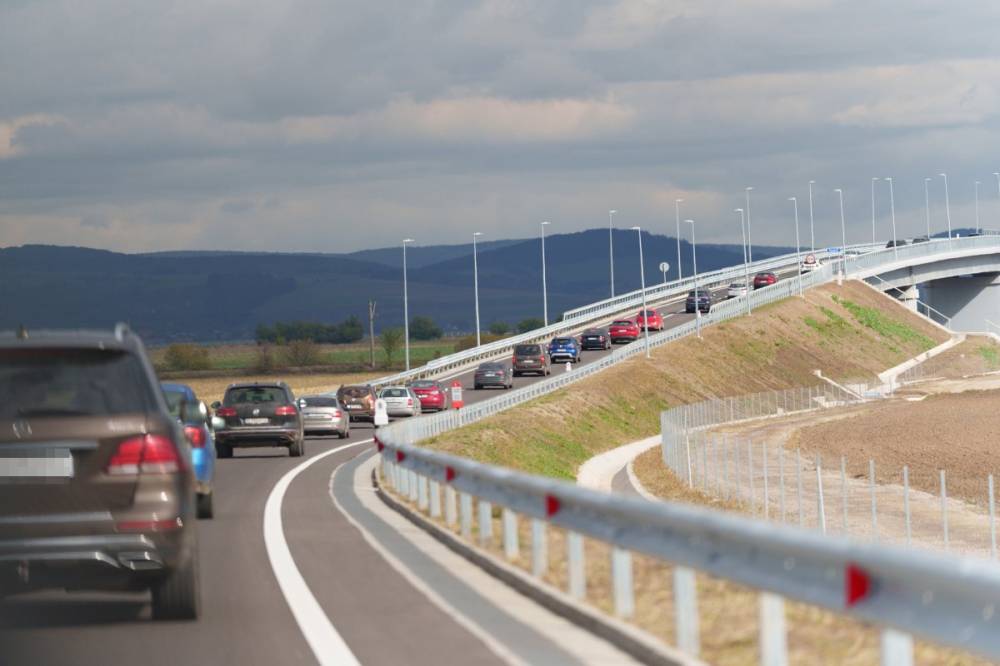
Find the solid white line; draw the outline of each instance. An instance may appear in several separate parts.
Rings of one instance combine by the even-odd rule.
[[[272,569],[287,603],[303,635],[321,666],[351,665],[360,664],[329,619],[307,585],[296,565],[284,536],[281,512],[284,495],[292,481],[303,471],[315,463],[333,454],[358,446],[371,443],[374,439],[367,439],[336,448],[308,459],[287,472],[272,489],[265,506],[263,524],[265,545]]]

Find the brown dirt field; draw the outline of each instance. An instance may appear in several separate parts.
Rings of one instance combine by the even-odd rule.
[[[923,377],[958,378],[981,373],[1000,370],[1000,345],[994,339],[984,336],[969,336],[965,341],[921,364]]]
[[[289,384],[296,396],[308,395],[309,393],[335,391],[341,384],[361,383],[381,375],[377,373],[367,374],[321,374],[299,375],[270,375],[212,378],[190,377],[181,377],[167,380],[171,382],[186,384],[192,387],[201,400],[209,404],[214,401],[222,399],[226,388],[230,383],[248,381],[284,381]]]

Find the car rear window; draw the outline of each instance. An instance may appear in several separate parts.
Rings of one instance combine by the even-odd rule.
[[[382,397],[407,397],[408,393],[405,389],[395,388],[384,389],[381,393]]]
[[[503,370],[504,366],[498,363],[484,363],[479,366],[480,370],[494,371]]]
[[[338,396],[349,398],[362,398],[370,395],[370,390],[368,387],[358,386],[349,386],[343,387],[338,391]]]
[[[558,345],[566,345],[574,343],[571,338],[555,338],[551,343]]]
[[[186,396],[183,392],[179,391],[164,389],[164,394],[170,414],[175,417],[179,418],[180,414],[181,406],[185,400]]]
[[[238,387],[227,389],[223,403],[228,406],[238,404],[282,403],[286,401],[286,396],[284,391],[279,387],[273,387],[262,386],[258,387]]]
[[[327,396],[306,396],[301,398],[307,407],[337,407],[338,405],[336,398]]]
[[[411,388],[431,388],[435,387],[436,382],[428,380],[418,380],[411,383]]]
[[[519,345],[515,347],[515,355],[541,355],[541,350],[540,345],[534,344],[532,345]]]
[[[616,321],[611,325],[618,326],[630,326],[634,323],[628,320],[618,320],[620,321]]]
[[[642,316],[656,316],[656,312],[652,310],[647,310],[642,313]]]
[[[109,415],[152,411],[157,404],[151,385],[138,358],[124,350],[33,349],[10,349],[0,351],[0,419],[15,419],[20,417],[41,416]]]

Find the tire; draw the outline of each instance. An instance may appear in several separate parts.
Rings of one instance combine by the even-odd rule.
[[[475,384],[474,386],[474,390],[482,390],[482,386],[478,384]]]
[[[299,457],[303,456],[305,447],[304,438],[301,438],[294,441],[293,443],[289,445],[288,450],[290,457]]]
[[[514,372],[513,375],[515,377],[520,377],[521,375],[521,373],[519,372]]]
[[[169,577],[152,587],[152,613],[154,620],[194,620],[198,618],[200,607],[200,592],[199,585],[197,545],[191,548],[191,554],[187,561],[169,575]]]
[[[217,458],[224,459],[233,458],[233,445],[226,443],[216,442],[216,446]]]
[[[210,519],[214,518],[213,493],[206,494],[197,494],[197,517],[200,519]]]

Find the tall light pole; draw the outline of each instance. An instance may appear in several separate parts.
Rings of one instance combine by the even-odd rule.
[[[927,232],[927,239],[931,240],[930,221],[929,190],[929,183],[932,179],[926,176],[924,180],[925,188],[925,213]]]
[[[1000,197],[1000,172],[993,172],[993,175],[996,177],[997,181],[998,193],[998,197]]]
[[[797,197],[792,196],[788,200],[793,202],[794,208],[795,233],[796,241],[797,272],[798,278],[799,295],[803,296],[802,277],[801,248],[799,229],[799,221],[797,201]]]
[[[609,210],[609,247],[610,269],[610,286],[611,296],[613,299],[615,295],[614,280],[614,270],[613,247],[613,215],[618,211],[614,210]]]
[[[749,268],[746,241],[747,241],[745,221],[745,212],[743,208],[737,208],[733,210],[740,214],[741,227],[743,240],[744,267],[745,279],[744,285],[747,290],[746,303],[748,316],[752,313],[751,296],[752,286],[749,279]]]
[[[894,196],[893,181],[892,177],[887,177],[883,179],[889,183],[892,231],[894,258],[898,257],[898,243],[896,239],[897,234],[896,231],[896,225],[894,203]]]
[[[542,263],[542,276],[543,298],[543,308],[544,324],[547,328],[549,322],[548,319],[547,293],[546,270],[545,247],[545,227],[551,223],[548,221],[543,221],[541,224],[541,241]]]
[[[871,182],[871,196],[872,218],[872,246],[876,245],[876,207],[875,188],[875,184],[878,180],[878,177],[872,177]]]
[[[678,280],[682,280],[681,244],[680,237],[680,226],[679,204],[683,202],[683,199],[675,199],[675,209],[676,231],[677,266],[678,272]]]
[[[948,239],[952,240],[952,231],[950,211],[950,202],[947,173],[940,173],[939,175],[944,179],[946,214],[947,223]]]
[[[644,263],[642,243],[641,230],[640,226],[634,226],[630,229],[637,231],[640,260],[640,272],[642,295],[642,303],[644,322],[644,327],[645,353],[647,358],[650,358],[649,331],[648,321],[646,321],[647,306],[646,303],[646,293],[644,275]]]
[[[815,180],[808,180],[809,204],[810,226],[810,244],[811,252],[815,253],[814,222],[813,199],[813,185],[815,184]]]
[[[753,263],[752,254],[751,223],[750,193],[754,188],[751,186],[745,188],[746,196],[746,214],[748,261],[751,265]]]
[[[410,369],[410,344],[409,327],[408,304],[407,262],[406,257],[406,245],[415,241],[413,239],[407,238],[402,241],[403,259],[403,276],[404,298],[404,327],[405,349],[405,367],[408,372]]]
[[[477,347],[481,345],[480,316],[478,286],[478,269],[477,246],[477,238],[483,234],[480,232],[474,232],[473,237],[474,261],[474,282],[475,304],[476,343]]]
[[[700,339],[700,310],[698,286],[698,277],[696,257],[696,246],[695,223],[693,219],[687,219],[683,221],[691,225],[692,239],[692,245],[694,280],[695,308],[696,330],[696,334]]]
[[[980,231],[979,198],[979,186],[981,182],[977,180],[974,184],[975,194],[975,212],[976,232],[979,233]]]
[[[839,187],[834,190],[837,194],[838,192],[842,235],[841,258],[841,273],[842,277],[846,277],[846,230],[844,208],[843,190]]]

